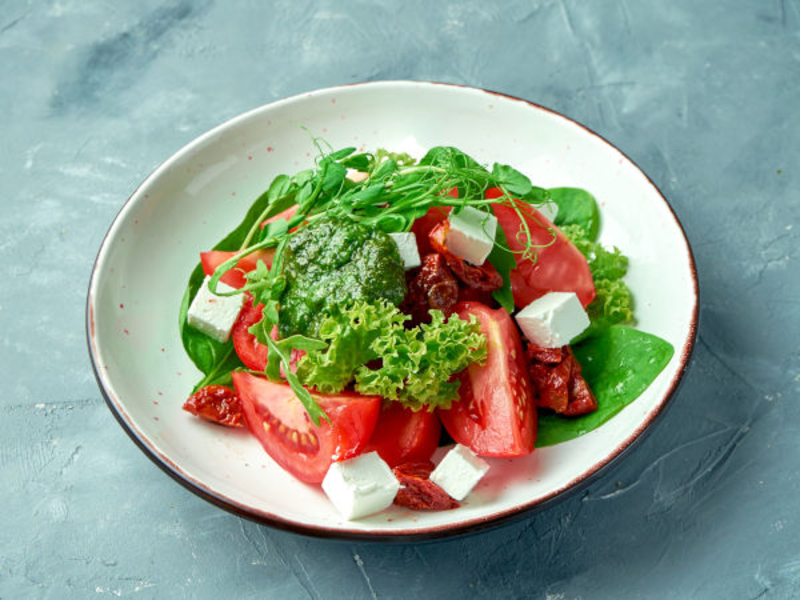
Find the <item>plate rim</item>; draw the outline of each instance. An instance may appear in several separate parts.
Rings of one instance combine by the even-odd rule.
[[[147,457],[174,480],[191,492],[223,510],[258,523],[294,533],[318,538],[360,541],[428,541],[468,535],[503,525],[544,510],[582,490],[614,466],[652,431],[653,426],[666,411],[685,379],[697,338],[700,291],[695,258],[684,227],[668,200],[643,169],[615,145],[585,125],[559,112],[534,102],[498,91],[461,84],[418,80],[385,80],[370,82],[355,82],[308,91],[267,103],[231,117],[190,141],[157,165],[131,193],[117,212],[102,240],[94,261],[87,291],[85,325],[87,346],[95,379],[109,409],[125,432]],[[220,493],[215,492],[186,473],[172,460],[149,445],[112,393],[104,384],[97,357],[93,302],[93,292],[100,263],[106,254],[109,237],[121,223],[121,219],[141,189],[172,162],[239,120],[243,120],[260,111],[301,100],[308,97],[358,87],[388,87],[397,86],[439,86],[500,97],[550,114],[580,128],[620,154],[642,175],[668,209],[683,239],[687,252],[694,302],[688,336],[681,348],[678,368],[667,390],[644,421],[600,462],[542,498],[518,505],[489,516],[472,518],[459,523],[388,531],[338,528],[302,523],[244,505]]]

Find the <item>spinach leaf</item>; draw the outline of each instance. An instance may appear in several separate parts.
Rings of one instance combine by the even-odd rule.
[[[467,168],[485,170],[480,164],[471,157],[462,151],[456,148],[447,146],[438,146],[430,149],[423,158],[419,161],[419,165],[426,166],[434,166],[442,168],[449,171]]]
[[[509,314],[513,314],[514,310],[514,301],[511,287],[510,272],[517,268],[517,262],[513,253],[508,250],[508,242],[502,227],[497,226],[495,243],[488,257],[488,261],[494,266],[503,279],[503,286],[499,289],[492,292],[493,297]]]
[[[551,200],[558,205],[558,213],[554,223],[559,227],[563,225],[578,225],[585,231],[589,241],[596,241],[599,231],[600,219],[598,205],[593,195],[583,189],[562,187],[548,189]]]
[[[603,424],[640,396],[666,366],[674,354],[674,349],[670,343],[656,336],[626,326],[614,325],[595,336],[573,346],[574,354],[583,368],[582,374],[597,397],[598,411],[578,418],[567,418],[552,414],[540,414],[536,447],[543,447],[571,440],[587,433]]]
[[[218,381],[213,377],[221,377],[227,372],[242,365],[235,353],[231,341],[224,343],[218,342],[188,325],[187,317],[189,308],[205,278],[202,265],[198,263],[191,274],[179,309],[179,329],[183,345],[189,357],[201,372],[206,376],[198,385],[206,385]],[[294,203],[294,185],[287,175],[279,175],[273,181],[268,189],[257,198],[238,226],[214,246],[213,250],[237,251],[241,248],[247,238],[253,235],[258,229],[260,222],[285,210]]]
[[[495,179],[497,184],[501,185],[514,196],[525,197],[534,189],[529,178],[512,167],[511,166],[495,163],[492,170],[492,174]]]

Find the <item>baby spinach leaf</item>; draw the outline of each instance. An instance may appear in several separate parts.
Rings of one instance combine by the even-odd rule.
[[[183,345],[187,354],[200,371],[207,375],[201,383],[216,372],[222,375],[224,370],[228,371],[242,365],[232,348],[232,342],[223,343],[218,342],[188,325],[187,318],[189,307],[205,278],[202,265],[198,263],[192,272],[182,300],[179,312],[179,329]],[[257,198],[238,226],[214,246],[213,250],[238,251],[260,222],[285,210],[294,203],[291,179],[285,175],[279,175],[273,181],[268,189]]]
[[[595,336],[573,346],[574,354],[583,368],[582,373],[597,399],[598,410],[582,417],[567,418],[552,414],[540,414],[536,447],[544,447],[574,439],[595,429],[610,419],[642,394],[668,364],[674,353],[674,348],[670,343],[656,336],[626,326],[614,325]]]
[[[511,166],[495,163],[492,170],[492,174],[498,184],[513,195],[523,197],[530,193],[533,188],[532,184],[529,178],[512,167]]]
[[[558,213],[554,224],[558,226],[567,225],[578,225],[585,231],[589,241],[596,241],[599,231],[600,219],[598,205],[593,195],[583,189],[563,187],[548,189],[551,200],[558,205]]]
[[[207,375],[212,372],[215,366],[224,360],[230,343],[224,344],[213,339],[188,325],[187,316],[191,302],[205,279],[205,275],[201,265],[197,265],[192,274],[182,300],[179,315],[179,325],[182,342],[187,353],[199,370]]]

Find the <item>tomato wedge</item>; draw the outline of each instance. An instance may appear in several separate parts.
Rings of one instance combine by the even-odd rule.
[[[488,359],[484,366],[472,364],[461,376],[460,399],[448,410],[439,412],[443,425],[455,441],[467,446],[479,455],[494,457],[514,457],[530,454],[534,448],[537,420],[531,383],[527,371],[518,329],[505,309],[492,309],[478,302],[465,302],[457,304],[454,310],[462,320],[475,314],[488,341]]]
[[[426,410],[414,411],[397,402],[384,402],[373,434],[364,452],[376,451],[391,468],[403,463],[428,460],[437,448],[441,431],[441,426],[437,415]]]
[[[524,259],[517,253],[518,266],[510,275],[513,296],[516,305],[521,308],[549,292],[554,291],[575,292],[584,307],[588,305],[595,297],[595,290],[592,276],[585,258],[580,251],[556,228],[556,241],[549,246],[537,249],[537,260]],[[502,204],[497,204],[492,207],[512,251],[522,251],[524,246],[517,237],[521,230],[521,219],[513,207]],[[530,231],[533,244],[549,244],[552,240],[552,234],[547,230],[554,225],[527,202],[517,201],[517,205],[524,217]],[[502,196],[502,192],[495,187],[486,191],[486,198],[497,198]]]
[[[256,268],[258,260],[263,260],[267,267],[271,268],[274,255],[274,249],[258,250],[246,256],[239,260],[236,267],[231,269],[222,276],[221,281],[235,288],[240,289],[246,284],[244,273],[252,271]],[[208,276],[212,276],[217,267],[228,260],[236,254],[235,252],[213,250],[200,253],[201,262],[204,273]]]
[[[233,372],[232,376],[237,395],[241,398],[246,426],[277,464],[300,480],[311,483],[321,483],[332,462],[351,458],[362,452],[374,430],[380,409],[381,398],[377,396],[365,396],[347,392],[334,395],[311,394],[330,418],[330,422],[322,420],[319,427],[314,425],[288,384],[275,382],[243,372]]]

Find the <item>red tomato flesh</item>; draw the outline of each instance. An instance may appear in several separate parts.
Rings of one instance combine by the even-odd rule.
[[[465,302],[457,304],[454,310],[462,320],[475,314],[488,341],[488,358],[484,366],[473,364],[461,375],[460,399],[453,403],[451,410],[438,411],[443,424],[452,438],[482,456],[497,457],[515,457],[530,454],[534,448],[537,420],[531,383],[527,371],[518,329],[507,312],[502,308],[494,310],[477,302]]]
[[[595,298],[595,290],[593,280],[586,259],[574,245],[549,221],[528,203],[517,200],[517,206],[524,217],[530,231],[532,244],[549,244],[552,240],[552,235],[548,229],[553,227],[557,237],[555,242],[550,246],[536,249],[537,260],[523,259],[520,254],[516,255],[518,267],[510,273],[513,297],[516,305],[521,308],[549,292],[554,291],[575,292],[584,308]],[[512,250],[517,251],[524,250],[525,246],[518,238],[521,230],[521,219],[512,207],[502,204],[494,204],[493,210]],[[486,198],[499,198],[503,193],[495,187],[486,191]]]
[[[428,460],[437,448],[441,431],[439,419],[435,413],[424,410],[415,412],[396,402],[385,402],[378,418],[377,425],[364,452],[376,451],[391,468],[403,463]]]
[[[232,372],[236,392],[242,402],[246,426],[276,463],[299,480],[316,484],[323,480],[331,463],[353,457],[361,453],[372,435],[380,411],[381,398],[377,396],[365,396],[348,392],[332,395],[311,394],[330,418],[330,422],[322,420],[319,427],[313,424],[304,408],[288,384],[275,382],[243,372]]]
[[[288,221],[294,216],[300,206],[294,205],[289,208],[267,219],[261,223],[260,228],[264,229],[263,228],[269,224],[276,221],[280,219],[285,219]]]
[[[246,280],[244,274],[253,270],[256,268],[258,260],[263,260],[267,268],[271,268],[274,255],[274,249],[258,250],[244,257],[238,261],[237,266],[231,269],[222,276],[221,281],[237,289],[244,287]],[[206,252],[200,253],[201,262],[204,272],[207,276],[211,276],[219,265],[224,263],[236,254],[235,252],[213,250]]]
[[[247,368],[257,371],[265,371],[268,357],[268,347],[258,342],[255,336],[248,331],[250,327],[261,321],[262,317],[263,305],[259,303],[255,308],[248,292],[247,298],[232,329],[231,336],[236,353]],[[277,327],[273,329],[272,338],[277,340]]]

